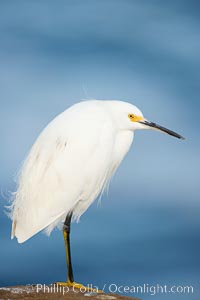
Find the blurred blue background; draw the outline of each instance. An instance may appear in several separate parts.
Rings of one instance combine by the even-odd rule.
[[[155,299],[199,299],[200,289],[200,180],[199,168],[200,158],[199,122],[200,68],[200,2],[193,0],[171,0],[167,1],[145,0],[84,0],[64,1],[0,1],[0,124],[1,135],[0,176],[1,193],[0,210],[0,286],[31,283],[47,283],[64,280],[66,271],[62,233],[55,229],[50,238],[40,233],[23,244],[17,244],[16,240],[10,241],[11,223],[3,211],[10,192],[15,190],[14,177],[22,161],[39,133],[51,119],[71,105],[83,99],[93,98],[126,100],[138,106],[147,118],[172,129],[187,137],[187,141],[181,141],[154,131],[136,132],[134,144],[112,181],[108,195],[104,194],[101,205],[97,207],[97,202],[81,217],[81,223],[72,225],[72,245],[74,268],[76,281],[101,286],[112,283],[124,285],[150,284],[194,285],[194,295],[156,295]],[[153,296],[138,294],[141,299],[149,299]]]

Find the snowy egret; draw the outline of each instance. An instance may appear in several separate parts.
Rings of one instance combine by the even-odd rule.
[[[81,216],[104,189],[107,184],[131,146],[133,139],[135,130],[140,129],[153,129],[161,131],[180,139],[184,139],[181,135],[147,120],[143,116],[142,112],[135,106],[129,103],[120,101],[111,101],[91,100],[78,103],[74,105],[59,115],[52,121],[47,126],[42,132],[32,147],[21,169],[19,177],[18,188],[14,196],[13,203],[11,207],[12,227],[12,234],[11,238],[16,237],[19,243],[23,243],[41,230],[45,229],[48,234],[61,222],[64,222],[63,229],[63,233],[65,244],[67,266],[68,268],[68,278],[66,282],[61,284],[79,288],[83,285],[75,283],[72,268],[70,248],[70,225],[72,220],[78,220]]]

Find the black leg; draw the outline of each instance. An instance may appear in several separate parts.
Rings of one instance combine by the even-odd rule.
[[[71,258],[70,241],[70,227],[71,223],[72,213],[69,213],[66,217],[63,227],[63,233],[65,245],[66,253],[66,259],[68,271],[68,282],[72,283],[73,282],[74,282],[72,266]]]
[[[102,293],[104,292],[95,288],[90,287],[86,287],[82,284],[78,283],[74,281],[72,266],[71,260],[70,241],[70,229],[71,221],[73,213],[71,211],[66,217],[63,227],[63,233],[65,245],[66,255],[66,259],[68,271],[68,277],[66,282],[56,282],[57,285],[61,286],[65,286],[72,287],[76,289],[79,289],[84,288],[86,292],[87,290],[89,293],[89,291],[97,293],[98,292]]]

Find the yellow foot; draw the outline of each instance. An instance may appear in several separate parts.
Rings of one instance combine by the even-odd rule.
[[[103,291],[98,289],[98,287],[94,286],[91,285],[93,284],[87,284],[89,285],[85,286],[82,284],[75,282],[68,281],[66,282],[56,282],[55,284],[59,285],[57,286],[66,287],[72,287],[72,290],[77,289],[81,292],[83,293],[87,292],[102,293],[103,293]]]

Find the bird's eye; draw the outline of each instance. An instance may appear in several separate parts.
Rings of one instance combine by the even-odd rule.
[[[133,114],[129,114],[128,116],[130,119],[134,119],[135,116]]]

